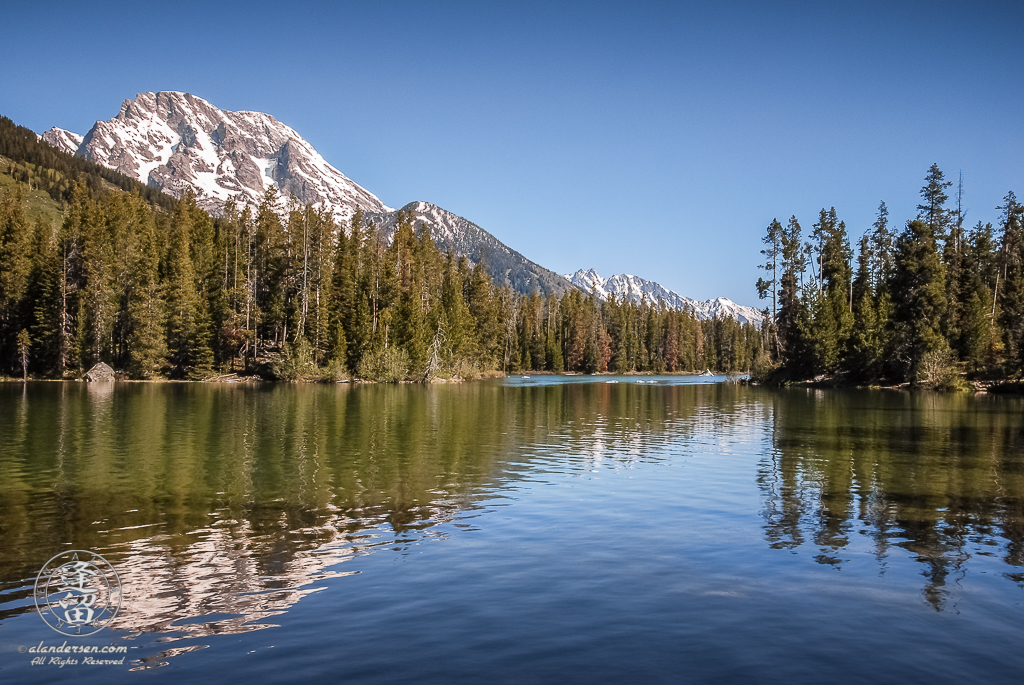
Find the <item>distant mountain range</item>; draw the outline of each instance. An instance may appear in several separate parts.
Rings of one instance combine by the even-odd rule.
[[[575,286],[586,293],[596,293],[599,298],[606,300],[613,295],[620,301],[629,301],[656,305],[661,302],[671,309],[690,310],[700,319],[710,319],[716,316],[728,316],[736,319],[742,323],[751,323],[760,325],[764,315],[757,309],[737,304],[727,298],[721,297],[704,301],[698,301],[685,297],[658,284],[629,274],[620,274],[603,279],[594,269],[581,269],[573,274],[564,276]]]
[[[267,189],[275,186],[284,197],[292,196],[302,203],[325,206],[343,226],[359,206],[389,239],[397,224],[397,211],[332,166],[294,130],[269,115],[257,112],[221,110],[203,99],[187,93],[165,91],[139,94],[135,100],[125,100],[118,115],[109,120],[99,121],[84,136],[54,126],[40,137],[53,147],[89,159],[177,197],[188,187],[194,191],[199,205],[218,216],[228,198],[234,197],[244,204],[258,205]],[[463,255],[475,264],[482,256],[496,283],[508,285],[521,293],[562,294],[573,286],[606,297],[611,293],[637,301],[657,302],[660,297],[669,307],[690,308],[703,319],[718,314],[733,316],[741,321],[760,321],[758,310],[740,306],[723,297],[701,303],[681,296],[655,283],[627,275],[603,279],[590,269],[565,278],[536,264],[470,221],[428,202],[413,202],[402,207],[419,224],[426,224],[439,248]]]

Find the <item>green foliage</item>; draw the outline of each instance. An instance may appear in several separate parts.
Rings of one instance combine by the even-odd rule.
[[[881,202],[876,223],[860,238],[856,275],[852,270],[852,254],[844,225],[831,210],[822,209],[809,241],[800,246],[800,227],[794,216],[780,237],[782,273],[778,285],[779,313],[765,330],[779,337],[771,350],[780,367],[765,375],[776,382],[837,375],[856,382],[901,382],[953,390],[965,386],[958,369],[985,375],[1024,372],[1024,210],[1011,192],[1004,198],[998,239],[991,224],[978,223],[970,232],[963,228],[963,185],[961,180],[954,209],[948,211],[946,190],[950,185],[935,164],[928,170],[918,214],[895,239],[889,229],[887,205]],[[771,282],[759,277],[757,285],[763,297]]]
[[[107,196],[111,188],[137,193],[149,203],[167,210],[174,209],[175,199],[125,175],[80,157],[55,149],[37,138],[36,134],[29,129],[16,125],[6,117],[0,116],[0,155],[13,161],[15,165],[2,171],[31,188],[37,188],[46,192],[56,201],[71,202],[76,180],[93,200],[100,200]]]
[[[941,390],[967,390],[971,387],[964,381],[959,372],[955,356],[949,346],[945,346],[930,350],[923,355],[918,366],[917,377],[917,383],[923,387]]]
[[[407,352],[399,347],[390,347],[383,350],[369,352],[363,356],[358,369],[358,376],[364,380],[387,383],[395,383],[405,379],[409,373],[409,358]]]
[[[322,367],[317,364],[314,347],[303,336],[296,344],[284,344],[282,356],[271,364],[274,376],[280,380],[295,381],[315,381],[334,380],[338,372],[336,368]]]
[[[176,201],[36,142],[33,134],[0,123],[0,149],[10,161],[2,185],[23,189],[49,187],[65,204],[60,222],[27,220],[25,193],[8,192],[0,196],[0,373],[20,372],[18,333],[27,330],[32,342],[29,371],[38,376],[66,377],[100,360],[138,380],[162,377],[204,379],[228,370],[296,379],[344,378],[353,373],[378,381],[471,378],[499,371],[652,372],[716,369],[732,372],[747,371],[764,347],[765,334],[731,319],[699,320],[690,312],[672,311],[654,303],[603,302],[572,289],[557,296],[525,295],[494,283],[486,254],[473,266],[466,258],[440,254],[428,230],[406,212],[399,213],[391,241],[358,210],[342,231],[327,212],[280,199],[272,187],[254,209],[227,202],[223,217],[211,218],[188,191]],[[802,260],[798,224],[787,233],[776,223],[765,254],[774,265],[769,287],[775,299],[775,269],[793,276]],[[785,276],[781,277],[783,314],[798,291]]]
[[[752,381],[759,383],[765,383],[770,382],[779,365],[771,360],[771,356],[766,349],[761,349],[757,353],[751,365],[750,372],[750,377]]]
[[[16,335],[27,323],[27,307],[24,302],[29,286],[32,265],[31,254],[32,234],[23,210],[23,198],[18,189],[0,194],[0,372],[13,370],[21,366]]]
[[[895,300],[897,370],[902,380],[913,380],[917,375],[923,357],[927,352],[941,348],[945,340],[942,331],[942,318],[945,313],[945,270],[939,258],[935,235],[930,225],[918,220],[908,222],[907,228],[897,241],[895,272],[893,277],[892,290],[899,295]]]

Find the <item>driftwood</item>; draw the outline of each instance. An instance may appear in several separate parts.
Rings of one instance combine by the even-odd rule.
[[[100,362],[95,365],[84,375],[84,379],[89,382],[115,381],[115,374],[114,370],[103,362]]]

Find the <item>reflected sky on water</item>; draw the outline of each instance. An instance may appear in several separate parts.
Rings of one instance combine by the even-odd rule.
[[[1024,664],[1015,645],[1024,621],[1024,403],[1020,399],[875,391],[768,390],[702,377],[536,377],[436,386],[375,386],[29,383],[0,385],[0,681],[49,682],[57,673],[33,665],[16,648],[59,638],[35,614],[30,588],[41,565],[60,550],[96,550],[116,565],[127,600],[112,629],[82,643],[131,645],[126,667],[75,667],[74,677],[101,682],[212,676],[220,681],[479,682],[583,682],[743,680],[797,682],[928,679],[935,683],[1006,679]]]

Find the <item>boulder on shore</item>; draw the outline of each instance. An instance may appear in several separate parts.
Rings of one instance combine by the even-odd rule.
[[[103,362],[100,362],[95,365],[84,375],[84,379],[89,382],[111,381],[115,381],[115,373],[113,369]]]

